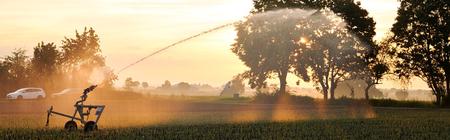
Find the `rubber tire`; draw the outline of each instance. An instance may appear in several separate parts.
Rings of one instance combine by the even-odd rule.
[[[20,101],[23,100],[23,96],[22,95],[18,95],[20,96],[17,96],[16,100]]]
[[[77,125],[75,121],[69,120],[71,121],[67,121],[65,124],[64,129],[68,131],[73,131],[77,130]]]
[[[92,121],[88,121],[84,126],[84,131],[86,132],[95,131],[93,130],[98,130],[98,126],[97,126],[96,122]]]

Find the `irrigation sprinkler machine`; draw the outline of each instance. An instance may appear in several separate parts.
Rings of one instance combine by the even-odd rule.
[[[84,89],[82,96],[80,96],[81,99],[77,101],[76,102],[74,106],[75,108],[73,115],[69,115],[53,111],[53,106],[51,106],[49,110],[47,112],[47,117],[46,126],[50,125],[49,124],[49,119],[52,114],[54,114],[65,117],[69,118],[69,120],[65,123],[64,128],[65,129],[69,131],[73,131],[78,129],[77,125],[76,120],[80,122],[84,127],[84,131],[86,132],[93,131],[98,129],[97,125],[103,111],[104,111],[105,105],[85,105],[84,103],[88,97],[88,93],[89,93],[94,90],[97,86],[98,85],[93,85],[88,88]],[[91,114],[92,110],[95,110],[95,119],[91,120],[90,121],[89,117]]]

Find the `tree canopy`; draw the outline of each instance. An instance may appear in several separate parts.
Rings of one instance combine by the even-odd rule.
[[[398,10],[398,14],[396,21],[391,30],[393,34],[390,40],[394,49],[396,73],[401,77],[411,78],[412,76],[416,76],[424,80],[432,90],[436,97],[437,103],[441,104],[441,97],[448,97],[450,90],[450,24],[450,1],[438,0],[402,0],[401,5]]]
[[[311,76],[314,83],[319,86],[325,99],[332,98],[330,99],[335,99],[334,91],[339,83],[347,79],[353,78],[364,64],[364,59],[363,54],[365,54],[366,49],[356,37],[349,33],[345,26],[346,24],[338,17],[329,12],[324,12],[320,15],[312,16],[310,25],[305,27],[306,30],[312,30],[308,34],[308,41],[306,42],[307,48],[299,55],[297,55],[296,69],[300,69],[299,71],[303,70],[305,66],[304,65],[311,68],[312,76]]]
[[[233,44],[232,51],[251,69],[243,74],[244,77],[249,79],[249,83],[252,88],[261,88],[267,85],[266,80],[276,75],[280,81],[280,94],[284,93],[286,88],[286,80],[288,73],[290,73],[293,67],[294,57],[298,48],[298,43],[300,39],[297,25],[301,21],[312,13],[311,11],[301,10],[285,10],[281,11],[273,12],[251,16],[244,22],[236,26],[237,34],[236,42]]]
[[[327,99],[329,89],[334,89],[338,81],[342,81],[344,77],[349,78],[349,67],[361,69],[358,74],[365,70],[372,71],[373,69],[365,68],[371,63],[376,63],[376,51],[378,46],[374,43],[373,38],[375,34],[375,23],[366,10],[360,7],[360,3],[352,0],[327,0],[323,1],[313,0],[254,0],[254,8],[251,15],[244,23],[240,24],[236,27],[238,34],[236,41],[232,49],[250,70],[243,74],[249,79],[249,84],[254,88],[259,88],[267,84],[265,80],[277,76],[280,81],[280,91],[285,92],[286,78],[287,73],[294,73],[305,81],[309,81],[308,71],[308,67],[313,69],[312,79],[327,93],[323,96]],[[335,13],[338,18],[330,19],[324,19],[325,16],[313,16],[316,15],[323,15],[327,13]],[[295,12],[295,8],[310,9],[316,9],[309,13]],[[333,71],[332,77],[324,73]],[[371,77],[370,72],[366,72],[364,76]],[[304,16],[309,14],[313,14],[312,18]],[[335,71],[335,68],[339,68],[339,72]],[[355,62],[360,66],[356,67]],[[336,22],[336,20],[341,20],[341,22]],[[276,10],[278,15],[274,14]],[[333,61],[329,60],[337,59]]]
[[[94,70],[98,68],[104,68],[100,72],[102,87],[108,88],[112,88],[113,83],[117,78],[113,71],[105,66],[105,61],[100,49],[99,38],[94,29],[86,27],[82,33],[75,32],[75,38],[70,38],[66,37],[62,42],[62,45],[59,46],[54,43],[48,43],[40,42],[34,47],[32,57],[27,56],[25,50],[21,49],[14,50],[11,55],[4,57],[0,62],[0,80],[4,81],[0,86],[0,92],[5,93],[28,86],[41,87],[48,92],[60,91],[63,88],[80,88],[88,85],[89,84],[100,84],[98,83],[89,83]]]
[[[58,76],[59,76],[58,68],[60,68],[59,64],[61,59],[61,55],[56,46],[54,43],[47,43],[41,42],[34,48],[33,55],[31,62],[33,79],[36,81],[43,82],[45,88],[54,88],[54,79]]]

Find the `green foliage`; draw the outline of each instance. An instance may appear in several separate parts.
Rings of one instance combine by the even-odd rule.
[[[371,99],[369,101],[372,106],[381,107],[403,107],[420,108],[433,108],[437,107],[436,105],[431,102],[417,101],[401,101],[390,99]]]

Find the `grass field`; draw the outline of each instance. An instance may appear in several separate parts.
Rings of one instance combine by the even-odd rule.
[[[440,109],[373,108],[369,106],[333,106],[317,104],[309,106],[303,105],[276,105],[248,104],[240,102],[216,101],[212,99],[200,103],[195,100],[181,101],[167,101],[123,100],[119,101],[113,100],[95,101],[91,103],[101,102],[107,105],[104,116],[99,123],[100,131],[85,133],[81,130],[74,132],[67,132],[62,130],[62,126],[67,119],[55,116],[52,117],[50,127],[44,127],[45,121],[45,110],[48,106],[56,104],[55,109],[64,112],[71,112],[71,103],[40,101],[32,101],[16,102],[0,101],[0,136],[4,139],[139,139],[450,139],[450,110]]]

